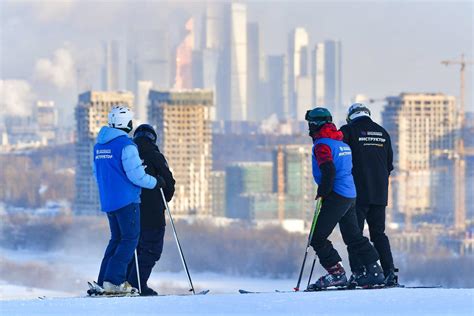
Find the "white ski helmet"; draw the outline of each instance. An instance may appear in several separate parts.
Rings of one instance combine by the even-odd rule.
[[[109,127],[117,128],[118,129],[122,129],[128,133],[133,129],[133,124],[132,122],[134,113],[130,109],[125,106],[121,105],[117,105],[112,108],[108,115],[108,123]]]
[[[350,106],[348,110],[346,119],[347,123],[349,123],[356,118],[364,116],[366,116],[370,117],[371,113],[369,109],[365,104],[361,103],[355,103]]]

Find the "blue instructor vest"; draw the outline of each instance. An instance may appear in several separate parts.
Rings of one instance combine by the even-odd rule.
[[[322,138],[315,141],[313,145],[312,156],[312,162],[313,178],[318,185],[320,184],[322,175],[315,156],[315,146],[318,144],[324,144],[330,147],[336,171],[333,188],[333,191],[347,198],[356,198],[356,190],[352,174],[352,153],[350,147],[343,142],[329,138]]]
[[[132,203],[139,203],[140,199],[141,188],[135,185],[128,179],[122,164],[122,152],[123,148],[129,145],[136,146],[131,139],[124,135],[113,139],[109,142],[103,144],[97,143],[94,147],[94,161],[102,211],[109,212],[116,210]]]

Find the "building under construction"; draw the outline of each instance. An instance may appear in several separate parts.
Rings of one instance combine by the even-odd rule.
[[[158,136],[157,142],[167,159],[176,181],[175,192],[171,205],[175,214],[179,215],[191,215],[208,216],[212,215],[210,183],[212,164],[212,131],[211,116],[214,106],[213,102],[214,98],[212,90],[189,90],[163,91],[150,90],[148,114],[149,123],[155,126]]]
[[[394,159],[395,169],[393,175],[393,197],[395,210],[404,215],[405,219],[405,229],[410,230],[414,217],[424,216],[433,212],[441,193],[445,203],[449,199],[450,207],[442,212],[448,212],[453,219],[454,211],[454,191],[450,193],[446,191],[454,188],[453,165],[452,161],[455,157],[455,146],[459,125],[455,97],[437,93],[402,93],[399,97],[387,97],[387,103],[382,114],[384,125],[392,137],[392,142],[395,155]],[[451,180],[443,185],[445,192],[439,192],[442,188],[438,185],[441,180],[447,181],[447,175],[451,175]],[[446,159],[451,159],[451,164],[447,163]]]
[[[112,107],[116,105],[124,105],[133,109],[133,94],[129,92],[101,91],[89,91],[79,95],[78,103],[75,109],[76,129],[76,142],[75,146],[76,154],[76,167],[75,186],[76,194],[74,204],[74,213],[81,215],[96,215],[100,213],[100,205],[96,180],[94,179],[92,166],[93,162],[93,150],[100,128],[108,124],[108,114]]]

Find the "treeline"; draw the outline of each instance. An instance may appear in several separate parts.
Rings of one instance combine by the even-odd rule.
[[[193,272],[212,272],[226,274],[259,277],[296,278],[300,267],[307,236],[302,234],[288,232],[278,227],[271,227],[263,229],[257,229],[243,224],[220,227],[203,222],[187,223],[183,221],[177,221],[177,228],[188,265]],[[15,249],[32,249],[44,251],[60,250],[68,254],[87,257],[94,261],[100,262],[109,237],[109,229],[105,217],[64,217],[53,219],[2,218],[0,229],[0,247]],[[473,257],[456,257],[448,253],[428,254],[403,254],[394,252],[396,264],[400,269],[400,281],[407,284],[440,285],[446,287],[474,287]],[[168,224],[163,255],[157,267],[157,271],[180,271],[182,267],[170,226]],[[343,258],[347,270],[349,270],[345,246],[341,242],[338,233],[330,237]],[[324,273],[318,264],[314,277]],[[307,270],[313,257],[312,250],[308,260]],[[19,220],[24,225],[18,225]]]
[[[68,145],[50,147],[20,154],[8,154],[0,155],[0,201],[6,204],[20,207],[31,208],[37,208],[43,206],[47,200],[63,200],[72,201],[74,196],[74,177],[73,170],[75,163],[73,144]]]

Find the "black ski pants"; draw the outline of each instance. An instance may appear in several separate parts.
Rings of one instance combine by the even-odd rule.
[[[147,288],[147,282],[156,263],[160,258],[162,253],[164,240],[165,226],[153,229],[142,229],[140,233],[140,237],[137,249],[140,278],[140,283],[142,291]],[[128,281],[133,287],[138,288],[138,283],[136,267],[134,257],[128,267]]]
[[[311,244],[317,255],[322,266],[327,269],[335,265],[342,260],[338,253],[328,238],[338,223],[344,241],[350,253],[357,257],[363,264],[367,264],[375,262],[379,259],[377,252],[366,237],[363,236],[358,224],[354,205],[356,199],[344,197],[332,191],[327,197],[323,199],[322,206],[316,223],[311,242]]]
[[[389,240],[385,233],[386,206],[382,205],[375,205],[356,205],[356,210],[359,228],[363,233],[365,220],[367,222],[369,230],[370,239],[379,254],[381,265],[385,273],[395,268],[394,267],[393,259]],[[350,257],[351,267],[356,267],[361,266],[361,264],[357,257],[352,256],[349,252]]]

